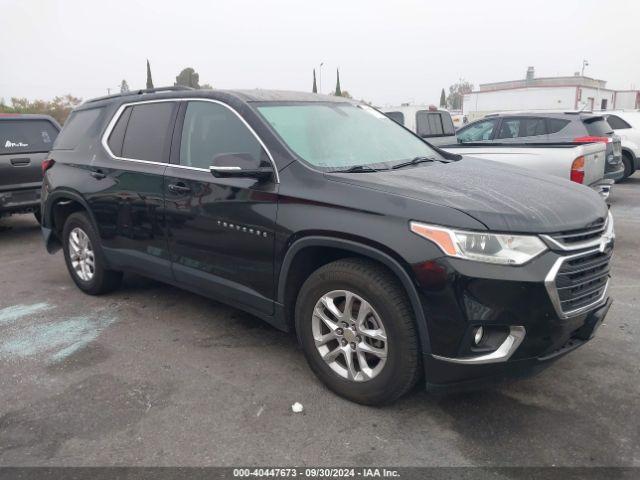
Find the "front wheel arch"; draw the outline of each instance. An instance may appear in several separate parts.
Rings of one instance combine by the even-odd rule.
[[[320,236],[308,236],[295,241],[285,255],[280,271],[277,288],[277,300],[280,305],[286,306],[287,280],[289,276],[291,267],[297,254],[308,248],[324,247],[343,251],[347,257],[349,253],[355,256],[367,258],[383,265],[399,280],[409,299],[413,312],[423,354],[431,353],[431,347],[426,320],[419,296],[413,281],[407,272],[397,260],[381,250],[351,240]]]

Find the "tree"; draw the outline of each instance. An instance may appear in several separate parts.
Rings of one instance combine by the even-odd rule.
[[[121,93],[125,93],[130,91],[130,89],[126,80],[124,79],[123,79],[120,86],[120,91]]]
[[[313,80],[312,93],[317,93],[316,73],[315,70],[315,69],[313,69]]]
[[[183,86],[190,87],[196,89],[200,89],[199,82],[199,74],[195,72],[194,68],[188,67],[184,68],[176,78],[175,86]]]
[[[446,99],[448,107],[453,110],[460,110],[462,107],[463,95],[473,92],[473,84],[470,82],[462,78],[460,78],[458,82],[453,85],[449,86],[449,94]]]
[[[68,94],[63,96],[56,96],[52,101],[38,100],[30,101],[25,98],[19,98],[15,97],[11,98],[11,105],[6,105],[0,102],[0,113],[17,113],[44,114],[52,116],[61,124],[65,122],[72,109],[80,103],[81,99]]]
[[[202,89],[213,89],[212,85],[211,85],[207,83],[204,84],[199,87]]]
[[[439,106],[442,108],[446,108],[447,104],[446,99],[445,89],[444,88],[441,90],[440,101]]]
[[[153,89],[154,87],[153,83],[152,78],[149,60],[147,58],[147,71],[146,88],[149,89]]]
[[[338,68],[337,70],[337,79],[336,88],[334,94],[336,96],[343,96],[342,93],[340,85],[339,70]]]

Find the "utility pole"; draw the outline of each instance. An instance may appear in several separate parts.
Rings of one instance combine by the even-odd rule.
[[[589,66],[589,63],[585,58],[582,63],[582,64],[581,76],[584,76],[584,71],[586,66]]]

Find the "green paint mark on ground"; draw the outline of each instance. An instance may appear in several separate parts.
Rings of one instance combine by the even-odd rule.
[[[34,314],[52,308],[48,303],[43,302],[29,305],[17,305],[0,309],[0,326],[10,324],[21,318],[30,316]]]

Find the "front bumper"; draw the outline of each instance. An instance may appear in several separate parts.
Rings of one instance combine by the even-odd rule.
[[[605,304],[588,313],[576,322],[572,322],[571,327],[558,337],[559,347],[539,355],[526,358],[520,358],[500,363],[469,365],[461,364],[441,359],[431,354],[424,355],[423,361],[425,370],[428,374],[426,384],[427,390],[434,391],[443,390],[452,391],[479,387],[491,383],[530,376],[540,372],[558,359],[588,342],[602,323],[612,303],[612,299],[608,299]]]
[[[499,266],[446,257],[414,267],[429,334],[430,352],[425,350],[424,363],[426,383],[428,389],[447,388],[507,377],[525,375],[540,370],[557,358],[580,346],[590,339],[609,309],[611,302],[607,295],[608,267],[613,244],[609,243],[603,253],[597,248],[584,249],[578,252],[562,252],[550,250],[527,264],[519,267]],[[583,292],[589,292],[592,284],[572,298],[574,287],[566,287],[567,277],[574,268],[575,258],[590,262],[593,255],[606,257],[606,273],[593,273],[601,277],[603,289],[586,301],[580,300]],[[488,342],[473,343],[474,334],[481,325]]]
[[[607,168],[604,174],[604,179],[608,179],[610,180],[617,181],[624,178],[624,165],[621,160],[619,163],[620,164],[612,165],[607,164]]]
[[[0,191],[0,213],[19,213],[32,212],[38,210],[40,206],[40,202],[41,188],[30,189],[26,189],[6,191]]]

